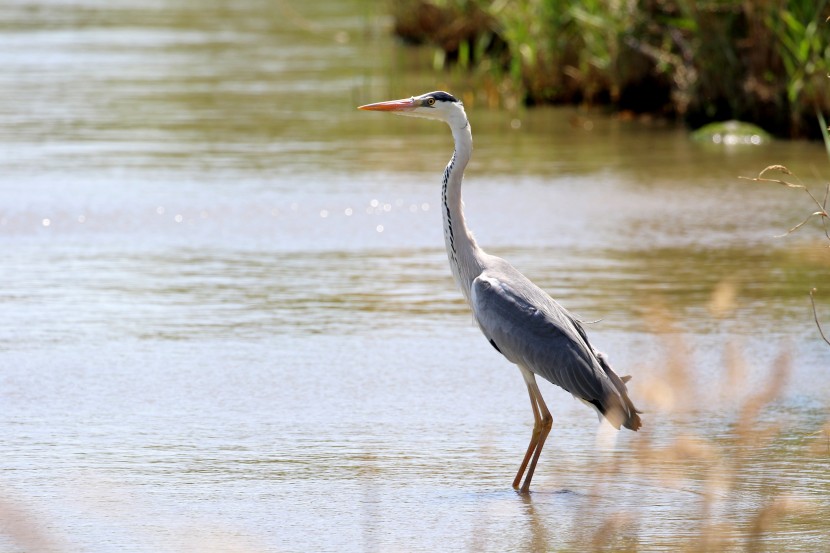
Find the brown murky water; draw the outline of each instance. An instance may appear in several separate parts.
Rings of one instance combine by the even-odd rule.
[[[435,123],[356,112],[358,104],[464,85],[413,70],[407,53],[386,36],[382,7],[367,1],[120,2],[10,2],[0,8],[0,402],[0,549],[7,551],[470,551],[610,549],[816,551],[826,546],[830,500],[828,421],[830,350],[819,341],[806,293],[812,286],[830,327],[830,255],[816,226],[784,239],[772,237],[799,222],[812,209],[803,193],[736,179],[781,162],[818,187],[828,170],[823,146],[800,143],[725,149],[691,143],[682,129],[562,109],[493,112],[474,96],[465,97],[477,144],[465,191],[468,219],[483,247],[504,256],[586,320],[602,319],[588,331],[622,373],[632,373],[631,392],[646,412],[641,433],[608,433],[585,407],[549,384],[542,387],[556,422],[528,498],[509,488],[530,432],[531,414],[520,375],[482,340],[448,274],[440,226],[438,181],[452,147],[448,130]]]

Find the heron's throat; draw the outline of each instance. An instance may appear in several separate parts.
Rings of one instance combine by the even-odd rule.
[[[445,242],[451,269],[455,280],[469,303],[470,299],[470,288],[473,280],[480,274],[482,269],[480,261],[481,253],[472,234],[467,227],[464,216],[461,189],[464,170],[468,163],[472,152],[472,139],[469,125],[466,121],[464,127],[451,125],[455,142],[455,150],[451,159],[444,172],[442,191],[442,212]]]

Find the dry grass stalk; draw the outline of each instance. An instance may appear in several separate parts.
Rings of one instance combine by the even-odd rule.
[[[816,288],[812,288],[810,292],[810,297],[814,318],[816,324],[818,328],[820,334],[823,340],[830,346],[830,340],[824,332],[820,321],[818,316],[817,309],[815,304],[814,295],[817,290]]]
[[[55,540],[44,532],[42,526],[32,514],[11,500],[0,498],[0,534],[8,537],[14,545],[18,546],[23,551],[40,552],[44,553],[61,551],[62,549]]]
[[[802,189],[811,199],[818,209],[810,214],[803,220],[779,237],[786,236],[800,229],[812,219],[818,217],[826,238],[830,242],[830,227],[828,223],[830,219],[828,212],[828,198],[830,198],[830,182],[826,186],[824,195],[821,201],[786,167],[782,165],[771,165],[762,170],[756,178],[743,177],[739,178],[756,182],[775,183],[789,188]],[[810,292],[810,297],[814,318],[820,334],[824,342],[830,345],[830,340],[824,332],[817,313],[814,299],[815,287]],[[800,182],[794,183],[783,179],[769,178],[764,175],[775,171],[793,177]]]
[[[598,463],[591,472],[596,476],[590,497],[595,498],[576,516],[595,518],[603,509],[603,499],[620,494],[619,486],[635,488],[654,485],[679,494],[691,493],[688,524],[683,531],[683,537],[667,538],[674,551],[765,550],[778,529],[785,527],[787,518],[816,510],[809,500],[793,500],[786,480],[777,470],[774,456],[770,456],[782,439],[791,435],[792,428],[778,416],[770,418],[767,414],[781,398],[791,374],[792,357],[786,350],[774,360],[766,376],[756,388],[746,393],[747,382],[758,382],[757,373],[741,355],[742,348],[727,346],[720,379],[701,379],[688,351],[680,343],[680,333],[666,310],[657,307],[649,314],[649,326],[666,339],[665,355],[656,374],[648,376],[654,385],[641,386],[638,392],[648,397],[648,403],[673,417],[676,422],[669,441],[652,427],[645,428],[629,450],[620,451]],[[644,539],[637,529],[649,526],[648,516],[636,509],[623,512],[609,512],[580,543],[589,544],[592,551],[640,550],[661,547]],[[698,427],[701,419],[689,398],[704,398],[709,410],[737,409],[731,424],[721,425],[722,431],[715,432]],[[830,455],[830,424],[830,420],[823,430],[804,443],[800,453],[809,456]],[[724,290],[716,288],[712,295],[724,295]],[[660,398],[669,390],[670,399]],[[716,304],[723,298],[710,300]]]
[[[740,178],[756,182],[771,183],[782,185],[789,188],[804,190],[818,209],[810,214],[801,222],[779,237],[786,236],[796,231],[802,227],[814,217],[819,217],[826,238],[830,241],[830,227],[828,227],[828,220],[830,220],[830,215],[827,210],[828,198],[830,195],[830,183],[828,183],[822,201],[819,201],[809,188],[805,185],[786,167],[782,165],[771,165],[762,170],[757,177],[740,177]],[[777,172],[793,177],[800,182],[794,183],[786,180],[766,177],[766,173]]]

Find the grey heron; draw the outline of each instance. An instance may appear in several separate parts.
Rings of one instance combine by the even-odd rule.
[[[462,177],[472,153],[471,128],[462,103],[448,92],[437,91],[410,98],[376,103],[360,106],[360,110],[381,111],[442,121],[449,125],[455,142],[455,150],[443,174],[442,185],[442,212],[445,244],[453,277],[473,312],[474,318],[489,343],[508,360],[518,366],[527,386],[534,418],[534,425],[529,445],[513,482],[513,488],[527,494],[541,452],[552,425],[552,417],[542,397],[535,376],[539,375],[592,407],[618,429],[622,426],[635,431],[641,427],[640,413],[629,398],[625,384],[631,376],[620,377],[611,368],[605,356],[590,345],[583,324],[558,303],[505,260],[486,253],[480,248],[465,222],[461,195]]]

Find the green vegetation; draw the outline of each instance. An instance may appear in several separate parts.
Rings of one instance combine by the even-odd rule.
[[[461,69],[496,78],[500,92],[509,90],[523,103],[580,103],[608,105],[620,110],[682,117],[692,128],[714,121],[737,119],[752,122],[779,136],[820,138],[822,132],[816,121],[816,112],[830,111],[830,90],[826,79],[830,69],[830,6],[826,0],[744,2],[739,0],[714,0],[704,3],[682,0],[407,0],[392,4],[396,33],[407,41],[432,45],[439,53],[440,64],[456,63]]]
[[[733,120],[709,123],[698,129],[691,134],[691,139],[701,142],[711,142],[717,144],[760,144],[769,142],[770,136],[764,130],[757,126],[752,124]]]

